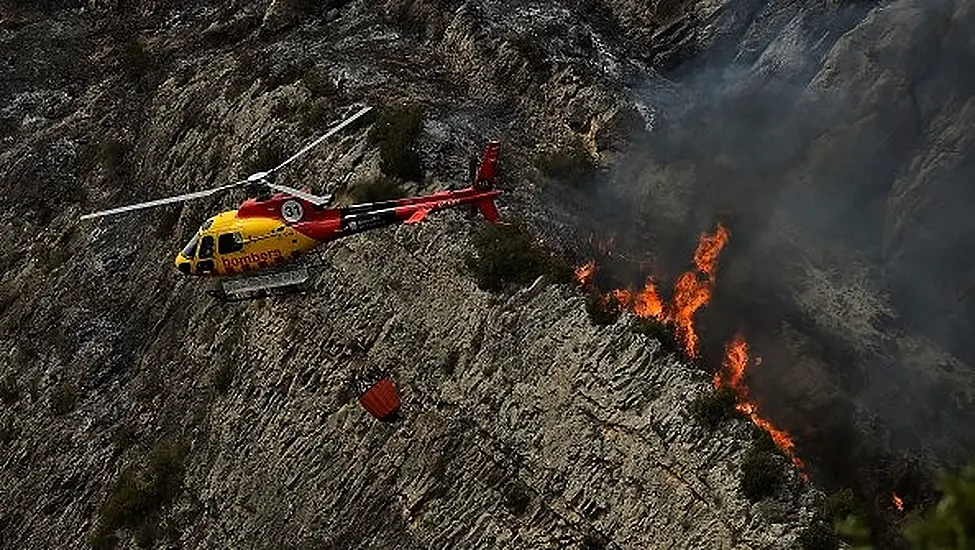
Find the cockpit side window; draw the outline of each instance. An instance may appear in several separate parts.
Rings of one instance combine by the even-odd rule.
[[[196,234],[190,241],[182,251],[182,255],[187,258],[192,258],[195,256],[198,243],[199,243],[199,234]]]
[[[217,242],[219,254],[223,255],[237,252],[243,249],[243,239],[240,233],[227,233],[219,235]]]
[[[212,258],[214,250],[214,241],[213,236],[207,235],[202,237],[202,238],[199,250],[199,259],[205,259]]]

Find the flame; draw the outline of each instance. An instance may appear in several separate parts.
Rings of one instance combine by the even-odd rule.
[[[694,257],[694,262],[697,269],[708,276],[709,280],[713,283],[715,279],[715,274],[717,263],[717,258],[723,248],[730,239],[730,233],[723,225],[718,224],[715,234],[712,236],[705,234],[701,236]]]
[[[709,302],[716,280],[717,262],[721,251],[730,239],[730,232],[719,223],[714,234],[701,234],[694,255],[694,268],[682,274],[675,283],[671,303],[667,304],[660,298],[654,282],[648,278],[642,290],[616,289],[605,295],[603,299],[615,298],[618,303],[642,318],[652,318],[672,325],[678,339],[683,345],[685,353],[691,358],[697,358],[699,339],[693,325],[693,318],[697,311]],[[768,420],[760,415],[758,405],[750,399],[745,377],[749,359],[747,341],[738,333],[726,346],[722,368],[713,377],[714,388],[729,387],[736,393],[736,409],[744,414],[757,426],[769,434],[778,448],[789,457],[799,470],[803,479],[809,481],[803,470],[805,466],[797,454],[794,442],[788,432],[777,428]],[[584,286],[591,286],[596,265],[593,260],[575,270],[576,279]],[[761,363],[761,357],[755,357],[755,364]]]
[[[740,335],[736,335],[730,343],[726,344],[723,366],[728,375],[727,382],[723,381],[720,371],[715,374],[715,388],[719,390],[723,382],[729,387],[735,390],[736,394],[742,399],[747,398],[747,388],[742,383],[747,366],[748,360],[748,352],[747,343]]]
[[[736,334],[734,338],[726,345],[722,372],[715,373],[713,380],[715,388],[728,387],[735,391],[738,402],[735,408],[744,414],[757,426],[769,434],[777,447],[791,459],[795,466],[801,470],[805,467],[804,462],[798,457],[794,443],[790,435],[784,430],[776,428],[771,422],[760,415],[758,405],[749,399],[747,384],[743,382],[748,363],[748,351],[747,342],[740,334]],[[808,479],[805,473],[801,473],[803,479]]]
[[[644,288],[636,293],[633,299],[633,313],[642,318],[652,318],[660,320],[664,318],[664,304],[657,292],[656,287],[652,279],[648,278],[645,283]]]
[[[671,303],[668,307],[658,294],[655,283],[648,277],[642,290],[634,291],[627,289],[615,289],[603,298],[613,297],[622,306],[642,318],[653,318],[673,325],[678,339],[683,345],[685,353],[692,358],[697,358],[699,339],[694,329],[693,318],[696,312],[709,302],[715,282],[718,255],[730,239],[730,232],[719,223],[714,234],[701,234],[694,256],[695,268],[682,274],[676,282]],[[595,260],[575,269],[575,278],[584,286],[591,286],[596,268]]]
[[[633,295],[629,290],[625,289],[614,289],[610,294],[621,306],[629,308],[631,304]]]
[[[699,280],[696,273],[689,271],[681,275],[676,284],[669,316],[669,320],[674,324],[677,338],[682,342],[686,354],[692,358],[696,358],[698,351],[698,337],[693,326],[693,319],[695,312],[710,301],[711,291],[711,285],[706,281]]]
[[[713,235],[701,234],[694,256],[695,269],[683,273],[676,282],[668,319],[674,325],[677,338],[681,342],[688,357],[697,358],[699,339],[693,327],[693,317],[698,310],[709,302],[716,279],[717,258],[730,238],[730,232],[719,223]]]
[[[589,262],[575,270],[575,276],[577,281],[584,286],[591,284],[596,267],[595,261],[589,261]]]
[[[892,493],[892,500],[897,509],[902,512],[904,511],[903,502],[903,501],[896,493]]]

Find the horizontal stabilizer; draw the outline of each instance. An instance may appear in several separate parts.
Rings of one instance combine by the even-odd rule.
[[[486,220],[493,223],[499,220],[500,216],[495,202],[492,199],[489,198],[480,200],[475,203],[480,213],[484,216]]]

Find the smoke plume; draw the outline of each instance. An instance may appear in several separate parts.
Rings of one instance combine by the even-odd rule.
[[[972,75],[975,11],[967,2],[902,0],[883,4],[857,3],[804,9],[766,4],[749,6],[748,22],[670,73],[652,76],[633,100],[652,115],[647,133],[591,199],[597,202],[588,232],[613,253],[605,258],[619,281],[638,286],[646,276],[671,281],[685,269],[697,236],[721,220],[733,234],[721,262],[713,298],[699,322],[705,358],[719,366],[724,343],[739,331],[748,338],[749,351],[763,359],[750,373],[750,388],[774,421],[796,435],[798,451],[822,485],[850,485],[872,502],[874,516],[894,515],[931,497],[924,472],[959,464],[975,453],[975,372],[975,349],[967,344],[975,333],[975,257],[966,251],[975,234],[975,223],[966,211],[975,201],[975,136],[975,79]],[[889,496],[897,489],[899,505]]]

